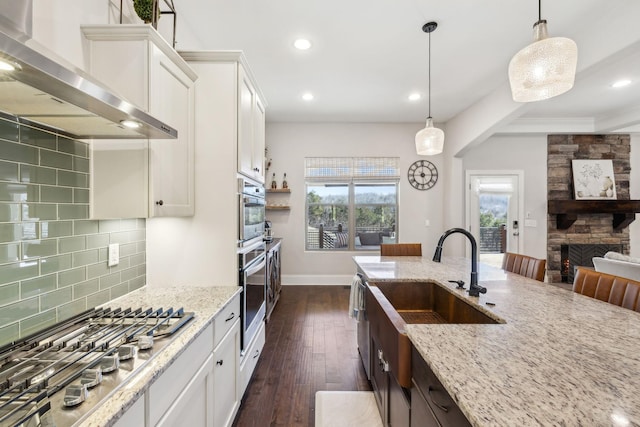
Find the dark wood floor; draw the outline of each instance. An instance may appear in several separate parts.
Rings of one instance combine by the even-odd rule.
[[[359,358],[356,341],[356,323],[348,317],[349,288],[338,286],[284,286],[280,298],[266,329],[266,344],[251,381],[246,392],[234,424],[235,427],[256,426],[313,426],[315,417],[315,392],[326,390],[372,390]]]

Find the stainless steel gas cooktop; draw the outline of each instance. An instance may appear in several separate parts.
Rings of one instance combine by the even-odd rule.
[[[134,373],[146,364],[150,359],[175,338],[177,332],[194,317],[194,313],[176,309],[118,309],[103,308],[93,309],[53,326],[43,331],[0,348],[0,426],[22,426],[26,427],[45,426],[65,427],[73,425],[89,416],[94,409],[108,398]]]

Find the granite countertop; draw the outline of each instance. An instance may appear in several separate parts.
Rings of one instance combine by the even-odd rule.
[[[353,260],[370,281],[434,281],[504,323],[489,325],[407,325],[407,333],[411,341],[474,426],[640,426],[640,339],[640,313],[625,309],[556,287],[484,265],[480,266],[479,283],[489,290],[478,297],[470,297],[447,280],[462,279],[468,283],[470,275],[470,260],[462,258],[444,258],[440,264],[423,257],[400,257],[356,256]],[[485,302],[493,302],[496,306],[487,306]]]
[[[236,294],[241,292],[241,288],[237,286],[191,287],[176,287],[158,288],[146,286],[109,302],[105,306],[114,308],[121,307],[182,307],[187,311],[195,312],[195,317],[179,332],[177,337],[159,353],[153,356],[145,366],[125,383],[115,393],[106,403],[98,407],[80,426],[84,427],[105,426],[112,425],[150,386],[176,359],[191,342],[212,322],[213,318]]]

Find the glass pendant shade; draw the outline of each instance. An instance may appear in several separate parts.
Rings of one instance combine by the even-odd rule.
[[[415,139],[416,151],[418,155],[436,155],[442,153],[444,144],[444,133],[441,129],[433,127],[432,117],[427,117],[425,128],[417,132]]]
[[[546,20],[540,20],[534,26],[534,42],[521,50],[511,59],[508,70],[513,100],[517,102],[528,102],[539,101],[554,97],[570,90],[574,84],[577,61],[577,45],[573,40],[561,37],[548,38]]]

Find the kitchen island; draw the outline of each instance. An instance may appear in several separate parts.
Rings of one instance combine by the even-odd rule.
[[[432,281],[454,293],[500,323],[496,324],[407,324],[406,331],[412,343],[473,426],[636,426],[640,425],[640,335],[640,314],[547,284],[484,265],[480,266],[479,284],[487,288],[487,293],[473,298],[447,281],[461,279],[468,283],[470,275],[470,261],[463,258],[444,258],[441,264],[422,257],[355,256],[354,261],[373,287],[379,281]]]
[[[105,306],[113,308],[122,307],[146,307],[150,306],[155,308],[172,306],[178,308],[182,307],[187,311],[195,312],[194,318],[181,330],[173,341],[159,353],[153,356],[147,364],[126,383],[121,386],[105,403],[101,405],[85,420],[80,425],[84,427],[105,426],[113,425],[135,404],[141,400],[152,384],[166,372],[185,350],[201,336],[203,332],[212,330],[211,326],[215,316],[224,310],[227,306],[241,291],[240,287],[234,286],[194,287],[177,287],[157,288],[146,286],[109,302]]]

